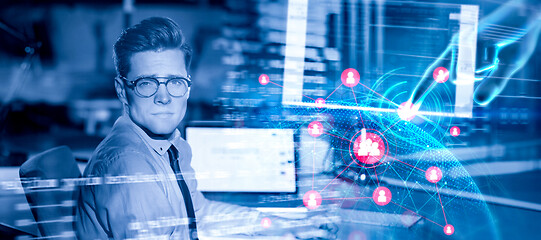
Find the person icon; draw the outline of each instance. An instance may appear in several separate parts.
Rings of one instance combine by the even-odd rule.
[[[316,124],[315,123],[312,127],[312,133],[313,135],[317,135],[321,134],[319,126]]]
[[[438,181],[437,171],[436,169],[432,169],[430,175],[430,180],[433,181]]]
[[[382,206],[386,205],[391,202],[392,197],[392,193],[391,192],[388,188],[381,186],[375,189],[372,194],[372,198],[375,204]]]
[[[461,131],[461,129],[457,126],[452,126],[450,130],[450,132],[451,136],[456,137],[460,135]]]
[[[308,206],[314,208],[317,206],[316,195],[314,193],[310,193],[312,194],[309,194]]]
[[[433,75],[434,80],[438,83],[443,83],[447,81],[449,77],[449,73],[447,69],[443,67],[439,67],[434,70]]]
[[[371,145],[370,154],[368,155],[373,156],[379,156],[381,154],[379,148],[379,144],[377,142],[373,142]]]
[[[270,81],[269,77],[267,77],[269,76],[265,74],[261,74],[258,79],[259,83],[262,85],[267,85]]]
[[[438,82],[444,82],[445,80],[445,75],[443,70],[441,68],[438,72],[438,74],[436,80]]]
[[[319,137],[322,133],[323,135],[324,130],[323,126],[320,122],[316,121],[313,121],[308,125],[307,130],[308,134],[312,136],[313,137]]]
[[[351,71],[347,73],[346,83],[349,84],[354,84],[355,82],[354,75],[355,74]]]
[[[359,143],[358,156],[369,156],[370,151],[369,146],[370,148],[372,144],[372,140],[371,139],[367,139],[367,140],[362,141]]]
[[[306,192],[303,197],[303,203],[306,208],[313,210],[319,207],[320,206],[322,201],[321,196],[317,191],[312,190],[307,192]]]
[[[444,230],[443,228],[445,234],[447,235],[451,235],[453,234],[455,230],[453,225],[449,224],[448,224],[444,226]]]
[[[386,145],[382,138],[378,134],[373,132],[369,132],[364,128],[359,132],[357,132],[358,136],[353,143],[353,150],[350,155],[355,158],[359,161],[359,164],[374,164],[378,162],[386,156]],[[378,198],[376,196],[374,199]],[[377,193],[374,194],[377,195]]]
[[[430,166],[425,172],[425,176],[426,180],[432,183],[436,183],[440,181],[442,177],[442,173],[441,169],[435,166]]]
[[[360,74],[359,73],[356,69],[352,68],[348,68],[344,70],[343,70],[340,77],[342,84],[346,86],[347,87],[352,87],[356,86],[359,82],[360,78]]]
[[[321,98],[319,98],[315,100],[316,107],[321,108],[323,107],[325,103],[325,99]]]
[[[387,197],[384,195],[386,194],[384,190],[380,190],[379,193],[379,195],[377,201],[381,203],[386,203],[387,201]]]
[[[271,226],[271,222],[270,218],[265,217],[265,218],[262,219],[261,223],[262,227],[267,228],[269,228]]]

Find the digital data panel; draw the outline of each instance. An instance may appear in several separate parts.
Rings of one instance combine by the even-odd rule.
[[[187,140],[192,149],[192,166],[196,172],[196,177],[198,181],[198,190],[212,192],[263,192],[290,193],[296,191],[296,182],[294,136],[292,129],[246,129],[187,127],[186,132]]]

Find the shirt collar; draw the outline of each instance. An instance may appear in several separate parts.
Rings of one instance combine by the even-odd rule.
[[[164,155],[172,144],[179,150],[179,146],[180,131],[176,128],[168,139],[155,139],[151,138],[137,125],[133,122],[129,116],[124,115],[120,118],[122,118],[128,122],[131,128],[135,130],[135,131],[145,142],[148,145],[157,153],[160,155]]]

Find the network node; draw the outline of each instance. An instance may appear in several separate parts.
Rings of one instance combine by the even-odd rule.
[[[386,147],[385,143],[381,137],[377,134],[372,132],[368,132],[363,128],[360,135],[355,139],[353,148],[353,152],[356,158],[360,163],[367,164],[374,164],[380,161],[386,152]]]
[[[448,224],[444,226],[444,233],[447,235],[452,235],[454,233],[454,229],[455,230],[453,225],[449,224]]]
[[[385,187],[379,187],[375,189],[373,193],[373,199],[376,204],[382,206],[386,205],[391,201],[392,197],[392,195],[389,189]]]
[[[434,80],[439,83],[443,83],[447,81],[449,77],[449,71],[444,67],[439,67],[434,70],[433,75]]]
[[[366,180],[366,173],[365,175],[364,173],[360,175],[360,180],[362,181]]]
[[[441,169],[435,166],[433,166],[428,168],[425,174],[426,179],[430,182],[432,183],[436,183],[440,181],[442,177],[442,173]]]
[[[267,85],[270,81],[269,77],[267,77],[269,76],[265,74],[261,74],[259,77],[259,83],[263,85]]]
[[[270,218],[265,217],[265,219],[264,217],[261,221],[261,224],[263,228],[268,228],[270,227],[272,222],[271,222]]]
[[[312,121],[308,126],[308,133],[313,137],[318,137],[323,134],[324,128],[323,130],[323,125],[318,121]]]
[[[360,80],[360,76],[357,70],[353,68],[348,68],[343,71],[341,75],[341,80],[344,85],[348,87],[352,87],[356,86],[359,82]]]
[[[320,194],[319,193],[319,192],[313,190],[309,190],[311,191],[306,192],[303,198],[303,204],[309,209],[313,210],[317,208],[321,205],[322,199]]]
[[[452,128],[451,126],[450,132],[451,136],[452,136],[456,137],[460,135],[460,128],[457,126],[453,126]]]
[[[317,98],[315,101],[316,107],[319,108],[323,108],[325,104],[325,99],[321,98]]]
[[[415,105],[408,101],[406,102],[401,103],[397,111],[397,113],[400,118],[401,119],[405,121],[409,121],[413,119],[416,115],[419,107]]]

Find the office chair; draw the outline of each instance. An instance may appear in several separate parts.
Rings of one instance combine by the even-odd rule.
[[[75,239],[74,226],[74,219],[77,196],[78,191],[76,186],[67,186],[62,179],[72,179],[79,178],[81,174],[71,150],[66,146],[61,146],[50,149],[35,156],[27,160],[20,168],[19,173],[26,197],[37,225],[42,237],[60,239]]]

